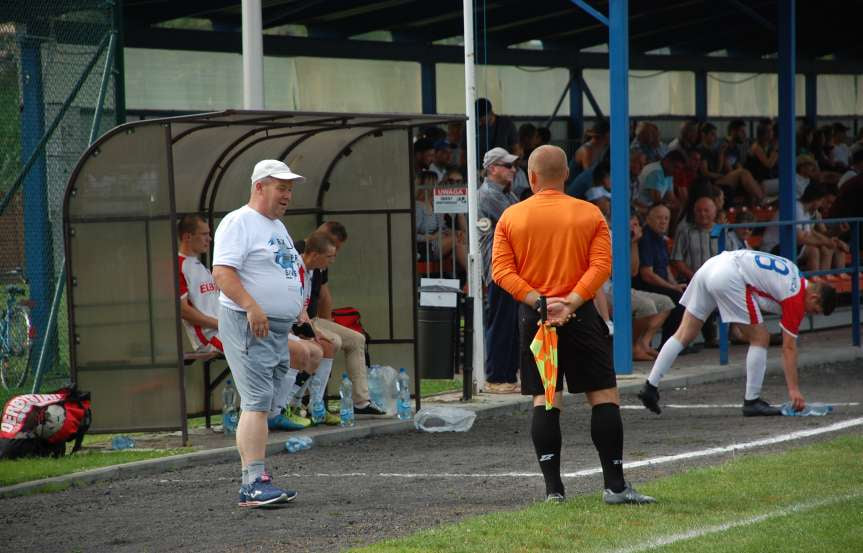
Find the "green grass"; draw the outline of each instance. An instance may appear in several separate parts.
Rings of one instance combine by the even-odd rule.
[[[462,379],[427,379],[420,380],[421,397],[425,398],[426,397],[446,392],[458,391],[462,390]]]
[[[111,451],[105,452],[92,451],[80,452],[57,459],[51,458],[32,458],[12,460],[0,460],[0,486],[7,486],[23,482],[88,470],[96,468],[161,457],[192,451],[191,448],[172,449],[143,451],[132,451],[128,450],[115,452]]]
[[[603,505],[598,494],[574,497],[562,505],[535,504],[525,509],[470,518],[460,523],[427,530],[405,538],[389,540],[368,547],[351,550],[359,552],[475,552],[479,553],[553,551],[606,552],[639,545],[656,539],[785,509],[805,502],[853,495],[850,499],[685,541],[651,550],[666,552],[779,552],[846,551],[859,550],[863,537],[860,523],[863,506],[863,472],[859,469],[863,454],[863,438],[854,436],[796,449],[783,454],[747,456],[718,466],[694,470],[639,486],[639,490],[659,498],[659,503],[650,506],[613,508]]]

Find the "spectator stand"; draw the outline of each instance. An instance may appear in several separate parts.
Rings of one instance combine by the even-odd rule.
[[[354,305],[362,312],[372,356],[376,361],[415,371],[417,324],[415,209],[411,147],[415,128],[463,120],[462,116],[230,111],[130,122],[106,133],[86,150],[69,177],[63,204],[63,226],[66,254],[71,373],[79,387],[92,393],[94,431],[181,430],[185,444],[187,413],[202,396],[201,409],[208,410],[209,395],[219,378],[198,388],[199,379],[186,379],[186,362],[199,360],[185,355],[178,296],[177,218],[184,213],[206,213],[214,229],[225,214],[248,202],[250,168],[262,158],[283,159],[309,180],[295,189],[293,203],[284,220],[294,238],[302,238],[326,219],[340,220],[349,230],[350,238],[329,278],[340,304]],[[415,395],[419,403],[419,380],[414,373]]]
[[[859,231],[863,218],[823,219],[824,224],[848,224],[851,228],[851,263],[848,267],[837,269],[813,271],[801,271],[802,276],[810,277],[846,274],[850,275],[850,280],[844,281],[833,281],[829,283],[840,293],[850,293],[851,313],[851,333],[853,345],[859,347],[861,343],[860,318],[860,245]],[[726,241],[726,229],[743,228],[764,228],[774,226],[781,226],[792,227],[799,225],[811,224],[812,220],[793,220],[791,221],[771,221],[731,224],[715,224],[711,232],[712,236],[717,237],[719,253],[725,251]],[[729,332],[727,323],[721,323],[719,327],[719,348],[720,364],[724,365],[728,363]],[[795,244],[791,244],[790,251],[795,251]]]

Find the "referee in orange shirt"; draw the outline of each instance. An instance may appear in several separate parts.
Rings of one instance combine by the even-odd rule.
[[[603,500],[608,504],[653,503],[654,498],[640,494],[623,479],[623,432],[616,378],[611,359],[611,341],[607,327],[593,305],[592,298],[611,273],[611,242],[608,227],[599,209],[592,204],[564,194],[564,184],[568,175],[566,154],[559,147],[544,145],[533,151],[528,162],[528,177],[534,196],[505,210],[495,230],[492,261],[492,279],[522,304],[519,313],[521,357],[520,364],[522,394],[534,396],[531,435],[546,485],[546,501],[559,502],[566,498],[560,474],[561,432],[560,415],[564,375],[571,394],[584,392],[592,408],[591,436],[600,458],[604,480]],[[558,376],[554,408],[546,412],[543,385],[529,345],[535,335],[540,318],[540,297],[547,297],[548,323],[558,327]]]

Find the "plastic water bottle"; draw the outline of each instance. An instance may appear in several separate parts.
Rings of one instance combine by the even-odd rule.
[[[285,444],[285,449],[290,453],[295,453],[304,450],[310,449],[313,445],[313,441],[311,437],[291,437]]]
[[[372,403],[378,406],[385,406],[384,395],[384,386],[382,369],[380,365],[372,365],[369,369],[368,379],[369,397]]]
[[[316,400],[312,402],[311,409],[311,418],[314,424],[319,424],[323,423],[325,419],[326,411],[323,400]]]
[[[346,372],[343,373],[339,391],[340,399],[340,426],[345,427],[349,427],[354,426],[354,406],[352,398],[352,384]]]
[[[111,450],[121,450],[130,449],[135,447],[135,443],[132,437],[123,435],[119,435],[113,437],[111,441]]]
[[[410,384],[408,375],[405,368],[400,368],[396,383],[397,391],[397,417],[402,420],[410,420],[412,417],[412,411],[410,393]]]
[[[781,407],[781,414],[785,416],[823,416],[833,411],[833,406],[829,404],[819,403],[807,403],[802,411],[795,411],[790,402],[786,402]]]
[[[223,432],[225,436],[231,436],[235,435],[239,416],[236,404],[237,391],[231,379],[226,379],[222,394],[222,420]]]

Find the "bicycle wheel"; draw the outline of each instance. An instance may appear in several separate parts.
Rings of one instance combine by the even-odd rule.
[[[28,309],[21,305],[16,305],[10,308],[8,321],[9,325],[7,330],[8,348],[3,354],[3,358],[0,362],[0,379],[6,389],[20,388],[28,377],[31,348],[31,334],[32,328]]]

